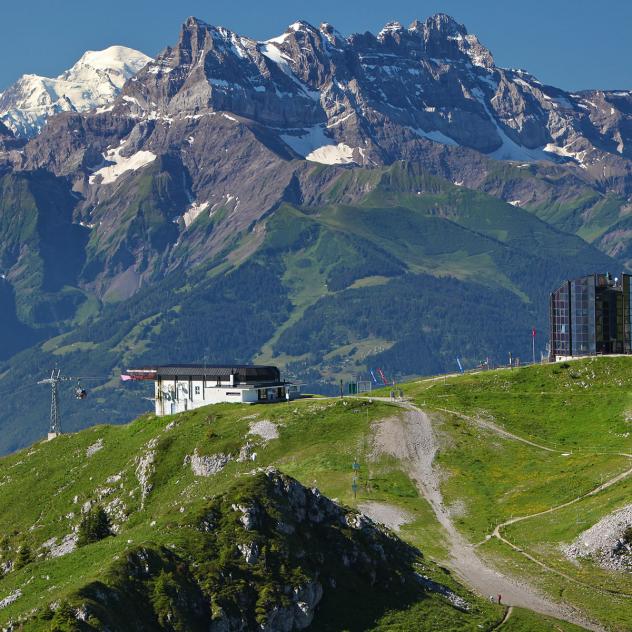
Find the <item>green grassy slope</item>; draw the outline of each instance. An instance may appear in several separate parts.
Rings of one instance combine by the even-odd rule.
[[[547,223],[566,233],[577,235],[589,243],[593,244],[603,252],[617,258],[625,267],[630,268],[629,228],[631,207],[630,200],[623,195],[599,191],[581,179],[555,167],[548,165],[542,172],[539,166],[504,164],[498,163],[490,171],[480,189],[505,199],[517,198],[522,208],[536,215]]]
[[[506,570],[523,574],[545,590],[581,608],[614,631],[632,628],[632,581],[627,573],[605,570],[589,559],[566,560],[560,548],[608,514],[630,503],[632,480],[629,475],[598,493],[581,498],[632,467],[632,442],[629,412],[632,406],[631,358],[594,359],[520,369],[491,371],[439,380],[406,384],[403,390],[422,408],[435,411],[443,446],[436,460],[446,475],[442,488],[446,503],[460,508],[456,524],[471,542],[481,543],[478,550]],[[525,517],[542,512],[548,512],[501,528],[501,535],[517,547],[521,553],[494,538],[488,539],[496,526],[517,517]],[[496,426],[536,445],[501,435]],[[546,565],[548,571],[525,557],[525,553]],[[547,511],[569,502],[567,507]]]
[[[26,617],[25,630],[98,629],[104,621],[116,629],[179,630],[197,629],[210,607],[216,617],[236,606],[236,596],[246,590],[246,612],[265,618],[267,605],[282,597],[284,583],[300,582],[317,571],[338,576],[336,591],[327,586],[313,629],[336,630],[495,630],[505,610],[471,594],[431,560],[442,556],[442,537],[429,509],[406,474],[404,465],[391,458],[372,456],[372,435],[376,423],[399,412],[392,405],[362,401],[305,400],[273,406],[220,405],[163,419],[147,415],[126,426],[100,426],[45,442],[0,460],[0,562],[6,566],[17,559],[20,548],[29,547],[32,561],[22,568],[8,571],[0,580],[0,599],[18,595],[13,602],[0,608],[0,625]],[[378,572],[384,572],[379,591],[360,574],[350,581],[339,561],[329,560],[318,531],[284,536],[280,526],[253,533],[266,553],[263,563],[246,564],[236,546],[245,536],[233,506],[257,501],[272,517],[285,510],[275,499],[264,478],[251,476],[254,467],[273,466],[351,507],[366,500],[385,502],[408,511],[411,522],[400,531],[400,537],[431,555],[410,559],[393,544],[382,544],[394,559]],[[49,547],[60,544],[74,529],[89,505],[106,508],[118,534],[52,558]],[[471,604],[467,613],[454,608],[441,594],[414,588],[383,592],[382,587],[396,568],[403,578],[415,569],[463,597]],[[220,454],[232,457],[220,472],[208,477],[193,474],[190,457]],[[549,630],[551,621],[525,612],[510,617],[514,629]],[[361,543],[354,531],[328,532],[328,547]],[[247,432],[256,421],[274,423],[280,437],[267,440]],[[315,567],[293,556],[303,547],[324,553],[323,563]],[[352,462],[360,462],[360,484],[357,499],[352,495]],[[280,552],[294,560],[294,572],[271,561]],[[217,584],[217,573],[229,573],[243,581]],[[257,459],[236,460],[246,443]],[[74,613],[85,609],[87,622],[76,622]],[[557,622],[558,629],[572,631],[577,627]]]
[[[577,237],[563,233],[529,213],[492,197],[428,175],[413,165],[399,163],[367,174],[351,170],[320,196],[320,207],[282,206],[268,222],[262,252],[281,255],[285,271],[283,279],[293,304],[291,316],[266,344],[260,358],[300,368],[316,366],[324,375],[364,372],[371,363],[382,365],[391,374],[430,373],[453,365],[456,354],[472,365],[487,355],[503,355],[508,347],[525,352],[527,321],[544,328],[548,292],[564,278],[607,264],[604,256]],[[350,191],[368,190],[349,204]],[[439,324],[443,335],[435,334]],[[379,287],[370,280],[379,278]],[[353,352],[358,343],[364,348]]]

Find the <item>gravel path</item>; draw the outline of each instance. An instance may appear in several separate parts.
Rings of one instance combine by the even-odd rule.
[[[485,429],[489,430],[505,438],[511,439],[549,452],[564,454],[565,453],[561,450],[545,446],[532,441],[509,432],[491,421],[476,417],[467,416],[462,413],[443,408],[439,408],[438,410],[451,414]]]
[[[569,607],[553,602],[526,585],[519,583],[487,565],[476,553],[475,549],[457,530],[443,501],[440,489],[440,475],[432,465],[438,446],[429,416],[411,404],[404,403],[405,412],[403,420],[387,419],[379,426],[375,439],[377,450],[396,457],[408,463],[411,475],[421,492],[430,504],[438,521],[443,527],[448,537],[450,553],[448,565],[464,582],[483,596],[502,594],[503,603],[533,610],[542,614],[566,620],[591,630],[602,631],[602,627],[589,623],[578,613]]]
[[[402,525],[412,522],[414,518],[409,513],[402,509],[391,504],[380,502],[366,502],[358,504],[358,510],[368,517],[374,522],[385,526],[394,531],[399,531]]]

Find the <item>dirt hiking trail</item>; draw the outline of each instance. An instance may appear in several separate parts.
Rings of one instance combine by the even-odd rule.
[[[408,464],[409,472],[423,496],[430,504],[447,537],[450,558],[445,564],[470,587],[484,597],[502,595],[502,600],[506,605],[523,607],[545,615],[561,619],[594,631],[606,631],[603,627],[588,621],[578,612],[570,607],[554,602],[527,585],[507,576],[490,566],[478,556],[476,550],[454,526],[449,511],[444,505],[440,487],[440,473],[433,465],[438,446],[430,417],[420,409],[409,403],[399,403],[404,410],[402,418],[391,418],[383,420],[376,428],[375,443],[376,452],[392,455]]]

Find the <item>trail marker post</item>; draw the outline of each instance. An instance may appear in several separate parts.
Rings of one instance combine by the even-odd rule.
[[[352,483],[352,490],[354,495],[354,499],[357,499],[357,488],[358,490],[357,473],[358,473],[360,469],[360,464],[355,459],[352,465],[352,469],[354,473]]]

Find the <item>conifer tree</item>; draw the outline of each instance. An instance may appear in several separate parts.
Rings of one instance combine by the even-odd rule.
[[[78,545],[80,546],[99,541],[111,535],[112,535],[111,524],[109,517],[102,507],[96,506],[91,509],[84,517],[79,526],[78,533]]]
[[[30,549],[27,544],[23,544],[19,549],[17,555],[14,565],[15,570],[18,570],[29,564],[33,561],[32,554]]]

